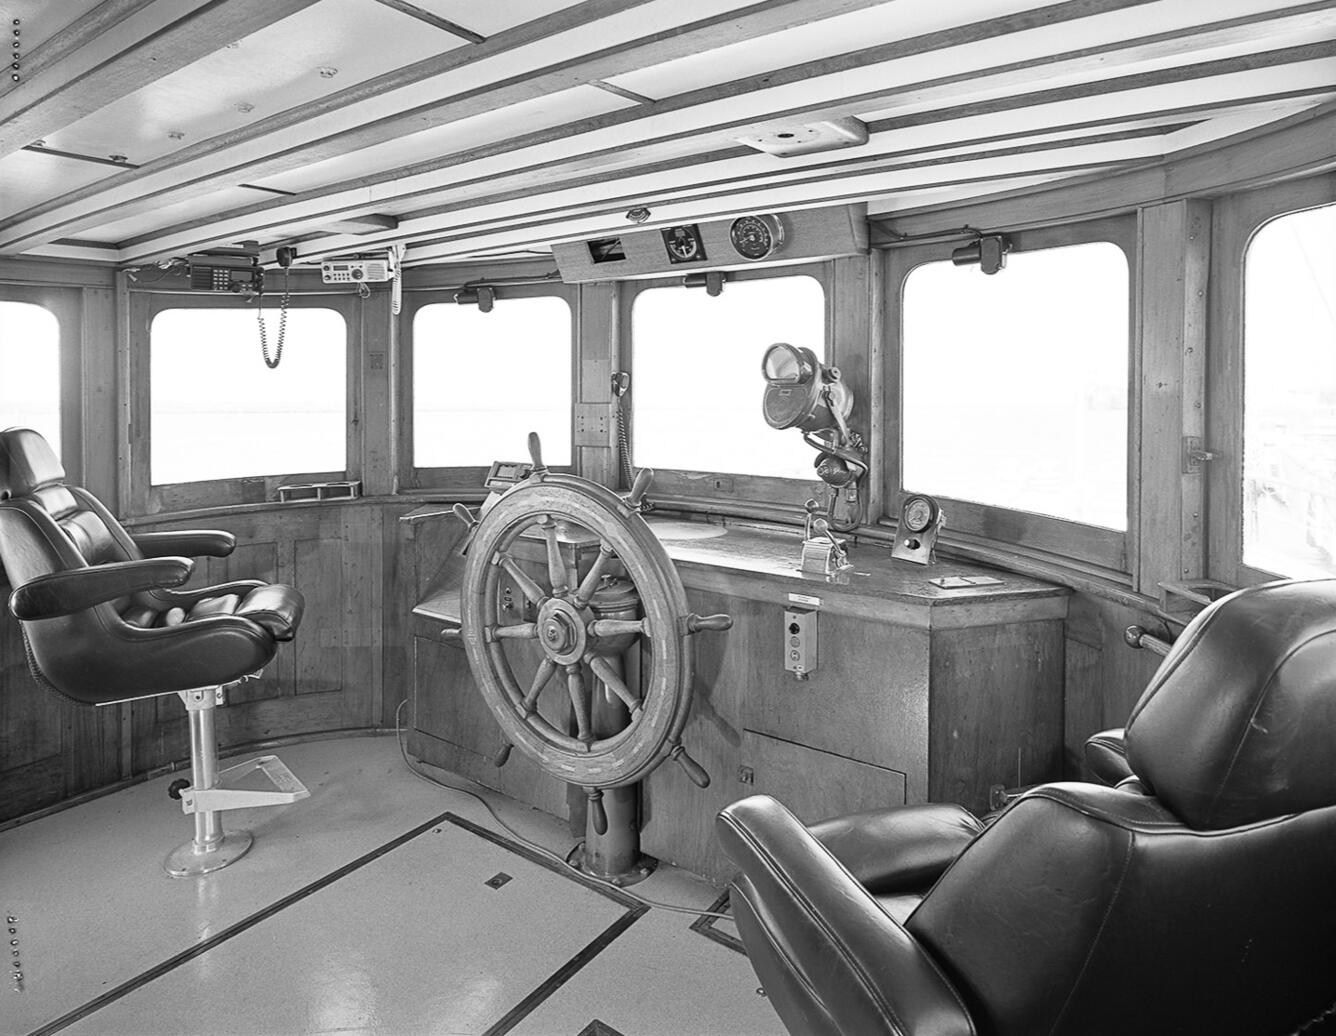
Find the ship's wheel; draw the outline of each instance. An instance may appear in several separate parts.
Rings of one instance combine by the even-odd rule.
[[[682,583],[659,541],[639,513],[653,473],[643,469],[627,499],[580,477],[546,470],[536,435],[529,435],[533,474],[507,491],[474,522],[461,594],[462,637],[473,677],[506,738],[497,760],[501,764],[515,745],[555,778],[587,789],[595,831],[606,830],[601,790],[637,783],[668,758],[676,759],[696,785],[706,787],[710,777],[685,751],[680,738],[692,703],[693,635],[700,630],[728,630],[732,620],[727,615],[701,616],[689,613]],[[593,707],[594,679],[620,700],[629,714],[624,726],[610,733],[596,730]],[[561,545],[576,540],[597,553],[587,571],[580,577]],[[550,702],[553,695],[569,699],[571,725],[565,726]],[[516,601],[504,601],[512,586],[522,598],[517,621],[503,621],[503,613],[516,611]],[[641,679],[627,680],[621,661],[633,656]],[[507,642],[528,642],[530,650],[508,650]]]

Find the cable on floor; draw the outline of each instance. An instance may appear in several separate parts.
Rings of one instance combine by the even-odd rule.
[[[430,784],[470,797],[480,803],[496,823],[516,841],[552,862],[562,869],[578,875],[582,878],[615,890],[645,905],[671,912],[693,916],[732,920],[730,914],[665,903],[636,894],[612,882],[581,871],[569,861],[583,844],[583,840],[577,842],[564,858],[522,835],[500,817],[490,802],[476,792],[439,779],[418,769],[409,758],[403,738],[402,713],[407,703],[406,699],[397,706],[395,717],[395,736],[404,764],[413,775]]]

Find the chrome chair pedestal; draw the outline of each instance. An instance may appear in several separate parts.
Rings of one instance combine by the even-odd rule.
[[[219,771],[214,711],[223,701],[223,687],[178,692],[186,707],[189,719],[192,779],[190,787],[181,792],[182,812],[194,814],[195,838],[173,850],[164,860],[164,868],[171,877],[195,877],[219,870],[244,856],[254,841],[247,831],[224,833],[221,821],[222,811],[292,803],[309,796],[309,791],[275,755],[261,756]],[[228,781],[236,781],[257,770],[261,771],[273,786],[273,790],[250,790],[228,787]]]

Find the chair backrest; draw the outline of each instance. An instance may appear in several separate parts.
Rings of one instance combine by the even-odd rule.
[[[10,584],[15,587],[39,575],[91,565],[138,559],[143,556],[119,522],[93,496],[80,488],[67,486],[64,468],[42,435],[27,428],[11,428],[0,432],[0,560]]]
[[[1336,1001],[1336,770],[1336,579],[1262,585],[1221,599],[1197,617],[1180,637],[1135,709],[1128,730],[1129,758],[1147,793],[1082,784],[1046,785],[1017,801],[971,844],[941,878],[906,924],[962,991],[982,1029],[999,1034],[1209,1033],[1288,1033]]]

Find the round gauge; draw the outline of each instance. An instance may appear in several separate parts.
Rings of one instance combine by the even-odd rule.
[[[744,215],[734,220],[730,227],[730,241],[736,252],[745,259],[752,261],[762,260],[773,254],[783,242],[783,227],[778,218],[772,215]]]
[[[908,532],[921,533],[931,524],[934,516],[934,508],[931,501],[924,497],[918,496],[907,499],[902,510],[903,522]]]

